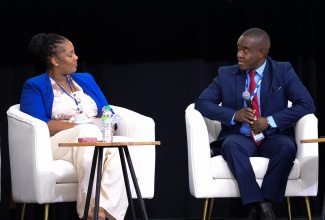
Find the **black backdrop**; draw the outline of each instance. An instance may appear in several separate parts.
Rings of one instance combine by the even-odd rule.
[[[202,91],[216,75],[218,66],[236,63],[236,42],[242,31],[252,27],[261,27],[269,33],[272,43],[270,55],[273,59],[290,61],[315,100],[319,122],[319,135],[325,135],[322,95],[322,66],[324,62],[324,16],[319,2],[315,0],[304,1],[294,0],[289,1],[267,0],[210,0],[98,1],[84,2],[68,0],[46,1],[11,1],[1,0],[0,5],[0,50],[0,82],[1,102],[0,106],[1,150],[1,219],[9,219],[10,207],[10,173],[8,147],[6,111],[10,106],[19,102],[21,89],[25,80],[44,71],[27,53],[27,44],[34,34],[42,32],[47,33],[54,32],[68,37],[74,44],[79,60],[78,71],[87,71],[92,73],[111,104],[122,106],[152,117],[156,124],[156,140],[161,141],[162,145],[157,147],[155,195],[153,199],[146,201],[148,216],[152,219],[201,218],[202,212],[203,200],[193,198],[189,193],[187,167],[187,147],[185,125],[185,109]],[[246,217],[245,209],[240,206],[240,199],[216,199],[213,217]],[[52,219],[77,219],[74,203],[51,205],[50,214]],[[324,194],[324,180],[320,174],[318,197],[311,198],[312,216],[321,216]],[[303,198],[292,198],[292,212],[294,216],[306,216]],[[37,205],[27,206],[27,219],[41,219],[42,209]],[[278,217],[286,217],[286,207],[282,204],[275,204],[275,212]],[[320,143],[320,173],[324,172],[322,159],[325,153]]]

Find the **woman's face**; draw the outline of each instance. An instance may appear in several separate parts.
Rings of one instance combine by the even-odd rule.
[[[55,57],[56,63],[54,64],[54,68],[58,70],[65,75],[68,75],[73,73],[76,72],[77,68],[77,63],[78,57],[75,53],[74,47],[72,43],[70,41],[66,40],[65,42],[58,47],[58,52],[56,56]]]

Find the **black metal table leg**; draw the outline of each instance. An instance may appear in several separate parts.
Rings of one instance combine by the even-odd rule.
[[[132,197],[130,185],[127,171],[126,164],[124,156],[123,149],[121,148],[119,148],[119,152],[120,158],[121,163],[123,172],[124,180],[127,193],[128,200],[131,207],[132,215],[133,215],[133,219],[136,220],[135,210],[134,207]]]
[[[103,152],[103,148],[99,148],[99,152],[97,166],[97,176],[96,189],[95,200],[94,215],[94,219],[97,220],[98,220],[99,207],[100,191],[101,180],[102,170],[102,162]]]
[[[325,194],[324,196],[323,206],[322,215],[322,220],[325,220]]]
[[[130,172],[133,182],[136,192],[141,210],[143,218],[147,220],[148,218],[145,208],[144,202],[142,196],[141,197],[141,192],[138,184],[134,169],[132,162],[127,146],[124,146],[122,147],[125,153],[126,158],[128,163]]]
[[[84,211],[84,213],[83,220],[87,220],[88,216],[88,212],[90,203],[92,189],[94,177],[96,165],[97,164],[97,160],[99,148],[95,147],[94,146],[94,151],[92,163],[90,177],[89,176],[89,181],[86,200]]]
[[[142,198],[141,193],[136,177],[134,169],[129,152],[127,146],[123,146],[118,148],[119,150],[120,158],[123,172],[124,180],[126,188],[129,204],[132,210],[133,219],[136,220],[136,217],[132,197],[130,185],[127,170],[125,159],[126,158],[128,165],[129,169],[133,182],[139,202],[143,218],[143,219],[148,220],[147,214],[145,208],[144,202]],[[97,173],[96,192],[95,199],[94,216],[95,220],[98,220],[99,205],[100,193],[100,187],[102,167],[103,147],[95,147],[94,152],[89,181],[85,206],[83,220],[87,220],[89,207],[90,203],[91,195],[94,179],[96,164],[97,166]],[[124,156],[125,152],[125,158]]]

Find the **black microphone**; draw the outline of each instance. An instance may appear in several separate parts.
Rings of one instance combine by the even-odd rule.
[[[250,98],[250,93],[247,91],[246,91],[242,93],[242,97],[245,101],[246,102],[246,106],[252,109],[253,109],[253,108]]]

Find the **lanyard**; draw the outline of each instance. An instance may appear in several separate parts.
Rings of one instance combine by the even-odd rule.
[[[263,75],[264,74],[260,75],[258,76],[260,76],[255,88],[253,92],[250,97],[251,102],[252,101],[254,97],[255,96],[257,91],[259,88],[260,87]],[[248,91],[248,80],[246,77],[246,81],[245,90]]]
[[[77,110],[79,111],[80,109],[78,103],[78,102],[75,97],[73,97],[60,85],[52,78],[50,77],[66,94],[75,101],[76,107],[77,105]],[[72,88],[69,77],[67,77],[68,84],[72,92]]]

